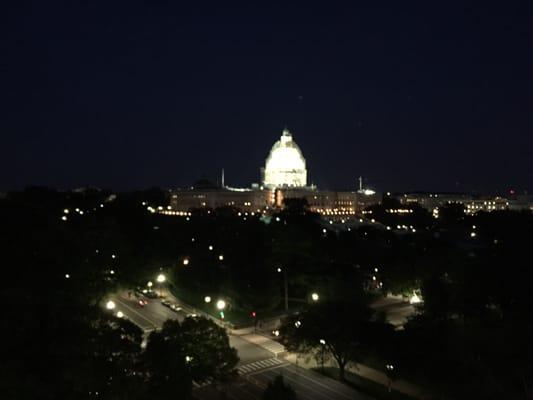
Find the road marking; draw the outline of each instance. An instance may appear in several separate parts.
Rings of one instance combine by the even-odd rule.
[[[283,365],[288,365],[284,361],[276,358],[269,358],[271,359],[262,360],[247,364],[239,366],[237,369],[242,375],[252,373],[250,372],[259,371],[264,372],[265,370],[270,369],[277,368]]]
[[[136,310],[128,305],[122,302],[121,300],[115,299],[116,301],[146,321],[148,321],[153,327],[157,328],[157,324],[153,321],[152,321],[148,318],[140,313]],[[146,328],[140,327],[144,329]]]
[[[319,381],[306,376],[298,371],[297,366],[293,369],[289,369],[290,367],[286,370],[292,373],[297,376],[312,382],[321,387],[329,391],[339,395],[347,399],[352,399],[352,396],[346,394],[338,391],[330,386],[325,385]],[[312,376],[316,374],[319,377],[326,378],[321,375],[312,371],[304,370],[309,372]],[[284,375],[284,378],[295,381],[295,379],[288,376],[289,375]],[[257,375],[265,371],[258,371],[251,375]],[[329,378],[332,382],[337,383],[337,382]],[[359,392],[355,391],[357,394],[361,394]]]

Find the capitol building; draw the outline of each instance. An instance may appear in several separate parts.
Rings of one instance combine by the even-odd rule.
[[[269,188],[306,187],[307,183],[307,172],[305,159],[299,147],[293,139],[292,134],[286,129],[284,129],[280,138],[273,146],[266,160],[265,167],[262,171],[262,179],[263,187]]]
[[[232,207],[247,213],[264,213],[283,208],[285,199],[294,198],[305,198],[311,211],[332,217],[344,217],[357,214],[364,208],[379,201],[378,197],[373,191],[363,190],[361,185],[352,191],[339,191],[319,190],[313,185],[308,185],[307,163],[300,148],[289,130],[284,128],[279,139],[275,142],[266,158],[264,168],[261,168],[261,184],[254,184],[249,188],[236,188],[225,185],[223,171],[220,184],[216,185],[206,180],[199,181],[192,188],[172,190],[170,204],[167,210],[162,211],[163,214],[174,215],[183,215],[195,209],[213,209],[221,207]]]

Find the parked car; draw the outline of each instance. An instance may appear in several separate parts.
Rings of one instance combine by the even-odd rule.
[[[180,305],[175,304],[171,304],[170,307],[173,311],[178,312],[182,310],[182,307],[178,306]]]
[[[161,304],[167,307],[170,307],[171,305],[170,301],[166,300],[167,299],[162,299],[161,302]]]

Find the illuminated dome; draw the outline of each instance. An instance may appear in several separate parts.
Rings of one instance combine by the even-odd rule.
[[[306,162],[298,145],[293,140],[291,133],[286,129],[284,129],[281,138],[273,146],[267,158],[264,173],[263,185],[267,187],[304,187],[307,183],[307,179]]]

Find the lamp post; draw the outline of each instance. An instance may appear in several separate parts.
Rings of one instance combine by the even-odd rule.
[[[110,310],[114,310],[116,306],[115,302],[111,300],[110,300],[108,301],[107,301],[106,305],[106,309]]]
[[[159,285],[158,284],[160,291],[160,297],[163,297],[162,290],[162,285],[166,280],[166,278],[164,274],[159,274],[156,279]]]
[[[287,272],[285,268],[278,267],[277,270],[278,273],[282,273],[283,275],[284,295],[284,301],[285,311],[288,311],[289,308],[288,303],[288,285]]]
[[[326,342],[324,339],[320,339],[321,349],[321,368],[323,375],[324,373],[324,367],[325,349]]]
[[[226,302],[223,300],[221,299],[217,301],[216,306],[216,307],[219,311],[219,312],[221,319],[224,319],[224,310],[226,306]]]

